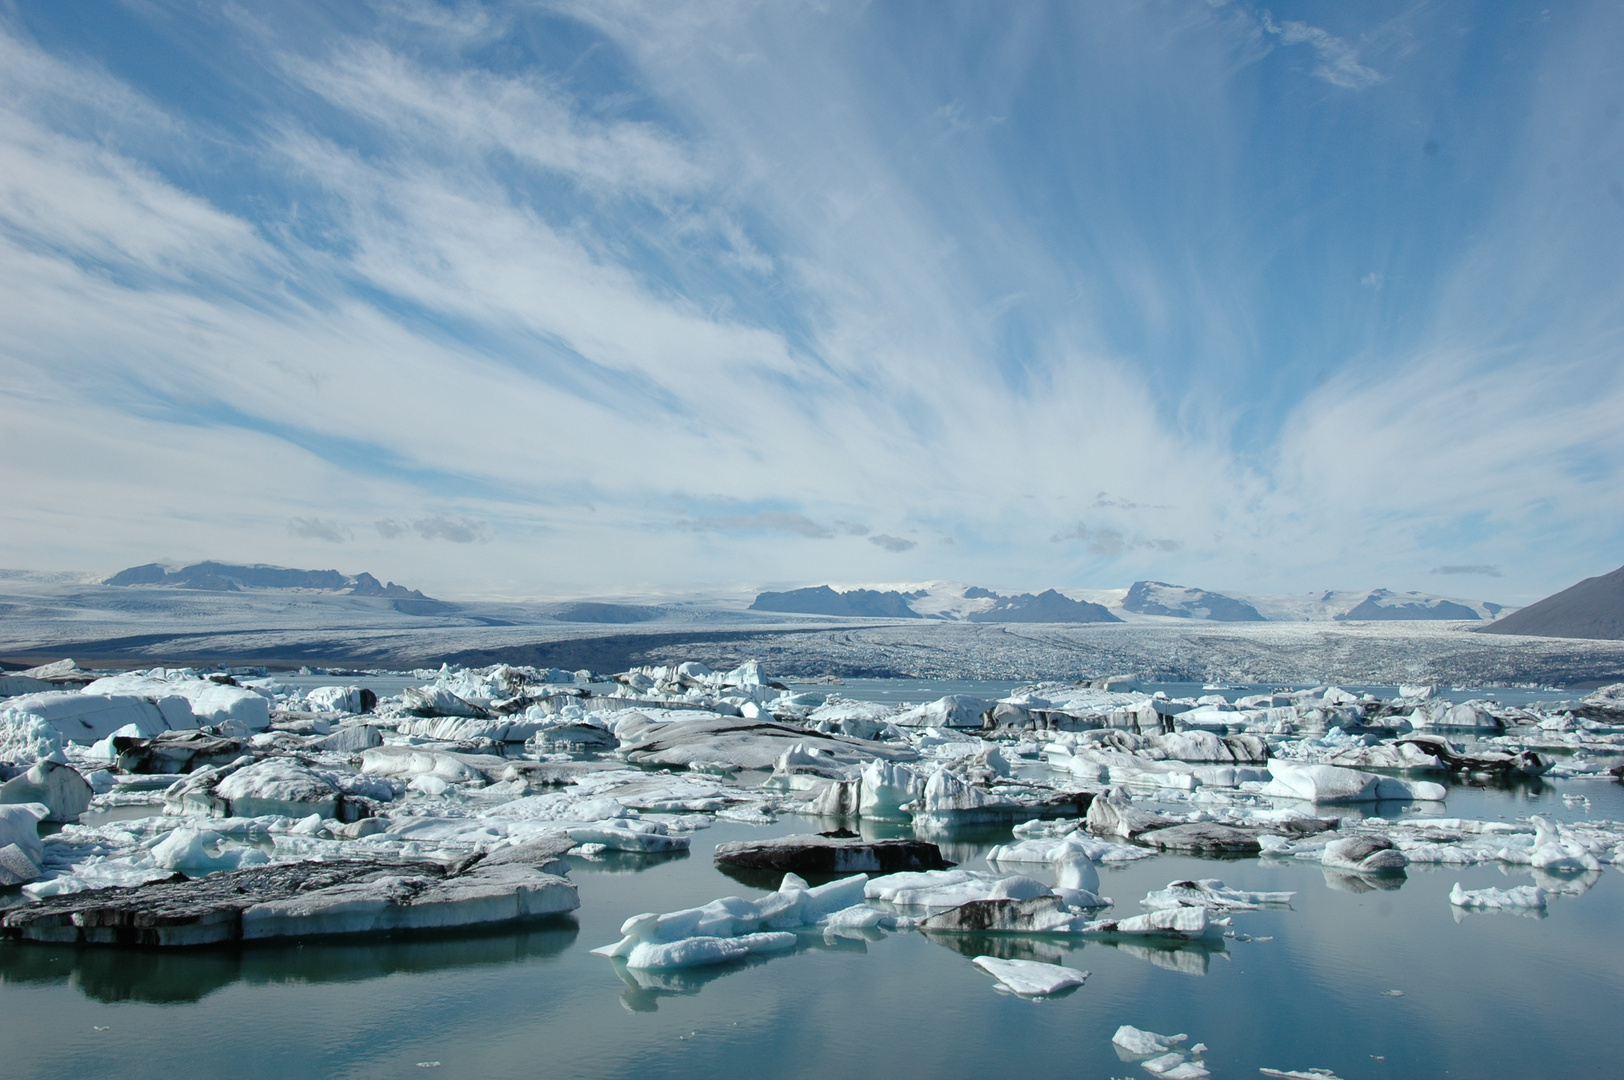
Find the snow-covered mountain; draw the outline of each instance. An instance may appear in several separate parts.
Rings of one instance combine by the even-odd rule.
[[[1033,621],[1159,623],[1171,621],[1251,622],[1266,621],[1304,622],[1420,620],[1489,622],[1512,610],[1495,603],[1415,592],[1397,593],[1386,590],[1341,590],[1285,595],[1229,593],[1147,580],[1117,589],[1051,589],[1039,594],[1002,595],[985,587],[950,581],[823,586],[782,593],[762,593],[755,609],[810,614],[876,617],[918,617],[956,621]]]

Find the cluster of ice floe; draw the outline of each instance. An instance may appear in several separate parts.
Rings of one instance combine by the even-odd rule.
[[[885,706],[772,682],[753,661],[723,673],[692,662],[613,674],[506,666],[418,670],[402,692],[382,697],[342,680],[308,689],[263,672],[165,669],[102,675],[64,663],[0,679],[0,883],[36,904],[108,887],[174,886],[220,874],[273,875],[278,867],[346,863],[448,867],[564,836],[578,856],[654,858],[689,848],[691,834],[718,819],[766,825],[786,813],[910,827],[921,840],[950,838],[962,826],[1014,826],[1014,839],[988,853],[992,874],[958,868],[913,870],[866,879],[846,908],[825,910],[820,892],[787,880],[774,901],[720,901],[767,911],[749,931],[679,935],[670,927],[715,923],[708,915],[658,922],[654,938],[628,929],[622,959],[698,962],[775,949],[806,927],[1203,937],[1232,913],[1275,901],[1209,881],[1176,883],[1138,915],[1105,919],[1095,867],[1179,851],[1315,860],[1344,887],[1382,887],[1411,864],[1526,867],[1542,896],[1580,891],[1607,864],[1624,864],[1624,826],[1611,822],[1477,822],[1444,815],[1451,776],[1605,778],[1624,746],[1624,694],[1615,687],[1557,707],[1512,708],[1487,700],[1451,704],[1416,686],[1386,700],[1325,687],[1228,700],[1216,694],[1181,701],[1097,684],[1037,683],[996,701],[956,695],[924,704]],[[773,852],[776,870],[845,873],[827,842]],[[1455,901],[1459,910],[1532,906],[1530,892],[1477,892]],[[1057,888],[1002,868],[1048,867]],[[674,946],[698,936],[732,944]]]

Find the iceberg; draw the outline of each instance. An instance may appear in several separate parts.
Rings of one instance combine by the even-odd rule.
[[[6,699],[4,713],[7,726],[19,723],[23,715],[36,717],[54,727],[64,741],[86,745],[94,743],[128,725],[135,725],[143,736],[153,736],[163,731],[196,728],[197,722],[185,698],[171,694],[154,700],[129,694],[103,695],[66,691],[53,691]]]
[[[971,959],[974,965],[995,978],[1001,985],[1017,995],[1030,997],[1051,996],[1083,984],[1089,976],[1089,972],[1060,965],[1016,959],[1003,959],[982,955]]]
[[[753,900],[729,896],[699,907],[662,914],[641,914],[623,922],[620,942],[592,950],[596,955],[624,959],[629,969],[663,969],[721,963],[741,958],[754,952],[775,952],[794,947],[797,941],[792,929],[815,925],[840,911],[843,925],[851,919],[845,912],[862,900],[866,876],[856,875],[813,888],[795,874],[786,874],[778,891]]]
[[[1262,795],[1298,799],[1315,803],[1361,802],[1385,799],[1444,800],[1448,790],[1442,785],[1426,781],[1407,781],[1332,765],[1294,763],[1273,759],[1267,765],[1273,779],[1262,788]]]
[[[1140,902],[1140,906],[1148,910],[1161,910],[1183,907],[1199,907],[1222,911],[1244,911],[1257,910],[1266,906],[1287,906],[1296,894],[1292,892],[1267,892],[1247,891],[1228,888],[1220,879],[1203,879],[1198,881],[1188,880],[1171,882],[1165,889],[1151,892]]]

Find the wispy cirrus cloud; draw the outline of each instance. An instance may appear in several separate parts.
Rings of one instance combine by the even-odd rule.
[[[1385,75],[1360,63],[1357,51],[1341,39],[1318,27],[1299,21],[1288,20],[1276,23],[1270,13],[1266,11],[1262,15],[1262,24],[1267,32],[1278,37],[1281,43],[1288,46],[1306,44],[1315,52],[1318,61],[1313,69],[1314,76],[1343,89],[1358,90],[1385,81]]]
[[[1253,7],[1029,5],[998,13],[964,5],[926,52],[865,6],[375,4],[344,15],[292,0],[246,18],[202,4],[189,32],[206,42],[185,86],[152,77],[174,26],[139,8],[154,64],[129,63],[128,44],[86,26],[68,36],[55,5],[9,7],[0,24],[0,451],[40,480],[18,494],[3,557],[125,566],[127,543],[187,556],[282,562],[308,542],[376,545],[377,569],[447,592],[529,566],[538,534],[573,592],[648,566],[670,581],[953,576],[1021,588],[1101,584],[1145,570],[1280,591],[1364,578],[1415,587],[1464,549],[1535,595],[1616,548],[1623,534],[1619,288],[1624,235],[1610,189],[1624,163],[1594,87],[1624,39],[1616,11],[1586,2],[1555,13],[1538,51],[1481,15],[1443,3],[1409,10],[1401,30],[1422,50],[1388,48],[1396,30],[1354,7],[1298,23]],[[1460,41],[1457,23],[1475,27],[1484,79],[1456,84],[1436,60]],[[136,500],[138,478],[186,469],[216,479]],[[738,501],[673,531],[671,506],[705,506],[717,490]],[[955,539],[892,551],[897,532]],[[79,441],[43,456],[52,429]],[[784,536],[869,543],[783,544]]]

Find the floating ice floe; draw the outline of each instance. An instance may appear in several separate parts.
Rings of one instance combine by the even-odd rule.
[[[865,897],[901,907],[940,911],[982,901],[1027,900],[1053,896],[1064,904],[1070,899],[1081,902],[1072,906],[1106,907],[1110,902],[1080,887],[1063,885],[1057,891],[1034,879],[1023,875],[1003,876],[956,868],[947,870],[889,874],[869,880],[864,891]]]
[[[1199,1060],[1192,1060],[1207,1049],[1204,1044],[1197,1044],[1187,1052],[1177,1048],[1189,1038],[1184,1034],[1164,1036],[1127,1025],[1121,1025],[1111,1039],[1120,1059],[1131,1062],[1138,1062],[1151,1075],[1172,1080],[1202,1080],[1211,1074]]]
[[[1154,850],[1145,847],[1118,843],[1074,831],[1056,839],[1044,838],[1023,840],[1015,843],[993,847],[986,856],[988,863],[1005,864],[1055,864],[1075,855],[1099,863],[1124,863],[1154,856]]]
[[[971,959],[974,965],[998,980],[1000,985],[1016,995],[1027,997],[1047,997],[1083,985],[1089,976],[1089,972],[1055,964],[1015,959],[1003,959],[982,955]]]
[[[1171,882],[1165,889],[1148,893],[1139,906],[1148,910],[1160,910],[1184,907],[1198,907],[1220,911],[1252,911],[1268,906],[1287,906],[1296,894],[1292,892],[1266,892],[1231,889],[1218,879],[1203,879],[1198,881],[1188,880]]]
[[[1352,871],[1366,874],[1400,872],[1408,863],[1408,859],[1391,840],[1381,836],[1362,835],[1339,838],[1326,843],[1321,853],[1321,861],[1327,868]]]
[[[556,838],[507,848],[449,867],[427,861],[410,864],[348,860],[330,863],[310,861],[254,867],[181,882],[162,881],[125,889],[94,891],[54,897],[7,911],[0,921],[0,934],[25,940],[167,947],[211,944],[225,941],[409,931],[506,924],[572,910],[579,905],[575,887],[556,872],[565,869],[558,856],[568,842]]]
[[[726,962],[759,952],[775,952],[794,948],[797,941],[792,929],[816,925],[833,914],[861,903],[867,876],[858,875],[813,888],[795,874],[786,874],[778,891],[753,900],[729,896],[702,906],[663,914],[643,914],[627,919],[621,928],[622,941],[592,950],[596,954],[625,960],[628,967],[639,969],[677,968]]]
[[[1269,762],[1270,782],[1262,788],[1262,794],[1297,799],[1313,803],[1363,802],[1390,799],[1443,801],[1448,793],[1442,785],[1426,781],[1410,781],[1329,765],[1308,765],[1276,760]]]

